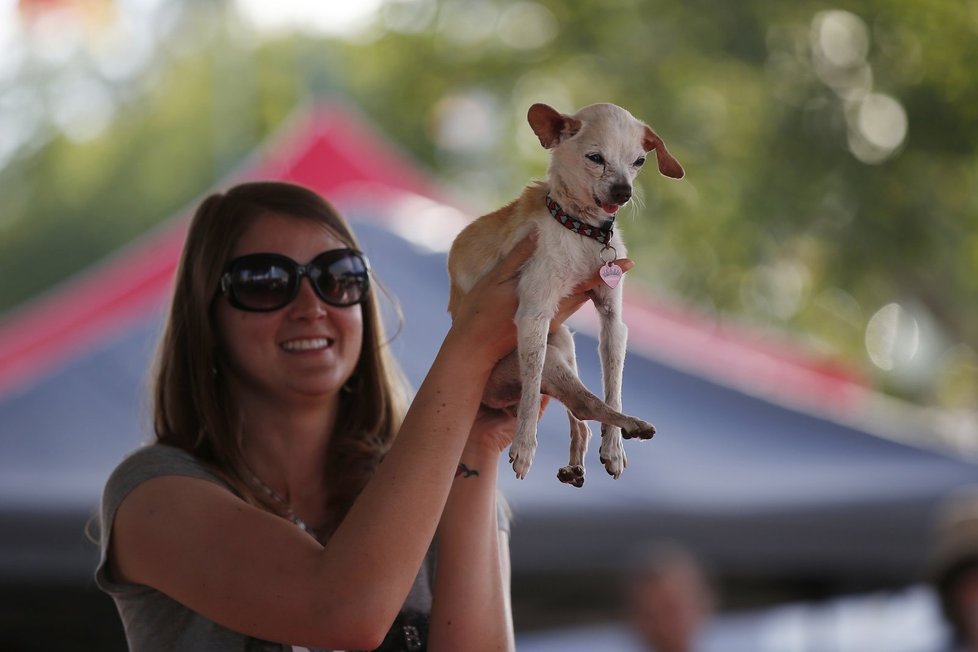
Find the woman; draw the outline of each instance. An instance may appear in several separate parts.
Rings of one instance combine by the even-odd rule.
[[[141,449],[120,464],[107,483],[101,508],[102,552],[96,582],[116,600],[132,650],[356,649],[505,650],[513,648],[505,525],[497,514],[496,479],[499,455],[508,445],[515,426],[510,418],[479,410],[480,395],[494,364],[515,347],[516,274],[535,244],[529,237],[468,295],[409,409],[405,412],[404,385],[386,346],[376,297],[356,239],[341,217],[314,192],[287,183],[247,183],[206,199],[193,217],[178,274],[169,321],[160,348],[155,395],[156,444]],[[564,303],[563,318],[585,299],[579,295]]]

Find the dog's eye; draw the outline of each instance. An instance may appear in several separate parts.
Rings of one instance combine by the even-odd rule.
[[[598,164],[603,165],[605,164],[605,160],[600,154],[594,153],[592,154],[586,155],[586,158],[592,162]]]
[[[640,157],[634,162],[633,166],[639,167],[643,166],[646,160],[647,159],[643,156],[644,157]]]

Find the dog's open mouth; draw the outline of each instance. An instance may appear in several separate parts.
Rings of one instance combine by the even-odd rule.
[[[600,207],[604,212],[610,215],[615,215],[621,207],[621,204],[613,203],[608,203],[600,201],[597,196],[593,196],[594,201],[596,205]]]

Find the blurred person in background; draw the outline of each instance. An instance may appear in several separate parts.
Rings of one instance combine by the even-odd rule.
[[[932,581],[938,596],[943,614],[950,627],[952,640],[945,649],[956,652],[978,652],[978,487],[972,487],[954,493],[945,500],[938,511],[935,532],[935,541],[931,572]]]
[[[636,553],[626,578],[625,591],[625,611],[627,624],[645,650],[652,652],[700,652],[708,647],[707,634],[715,609],[715,594],[700,562],[687,549],[672,543],[655,543]]]
[[[156,441],[123,459],[106,483],[99,516],[101,554],[96,583],[115,600],[131,650],[365,650],[512,650],[507,519],[497,500],[496,477],[499,457],[515,433],[515,419],[479,408],[483,387],[497,361],[516,348],[517,271],[535,247],[532,236],[523,241],[467,295],[410,407],[401,375],[387,347],[374,284],[357,241],[344,219],[317,194],[293,184],[267,182],[243,184],[204,200],[193,217],[178,270],[172,305],[159,351],[154,406]],[[561,322],[586,300],[583,293],[566,299],[555,321]]]

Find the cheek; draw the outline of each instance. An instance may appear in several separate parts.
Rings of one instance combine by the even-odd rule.
[[[336,337],[337,353],[345,362],[342,366],[355,366],[360,357],[365,340],[364,329],[364,317],[360,304],[343,308],[327,307],[327,320],[330,332]]]
[[[364,337],[364,325],[362,313],[360,306],[353,306],[348,314],[343,315],[342,322],[342,327],[351,348],[355,352],[358,358],[363,345]]]
[[[578,187],[585,188],[596,186],[603,179],[605,171],[605,166],[588,163],[587,164],[578,166],[571,176],[571,183]]]
[[[264,327],[260,319],[255,319],[253,314],[236,310],[224,305],[217,308],[214,321],[215,325],[219,354],[229,366],[235,369],[240,369],[246,360],[255,356],[257,348],[254,344],[260,339]]]
[[[237,338],[235,334],[235,329],[232,316],[230,315],[227,307],[223,305],[219,305],[214,308],[214,315],[213,319],[215,334],[215,340],[220,351],[227,357],[232,344]]]

